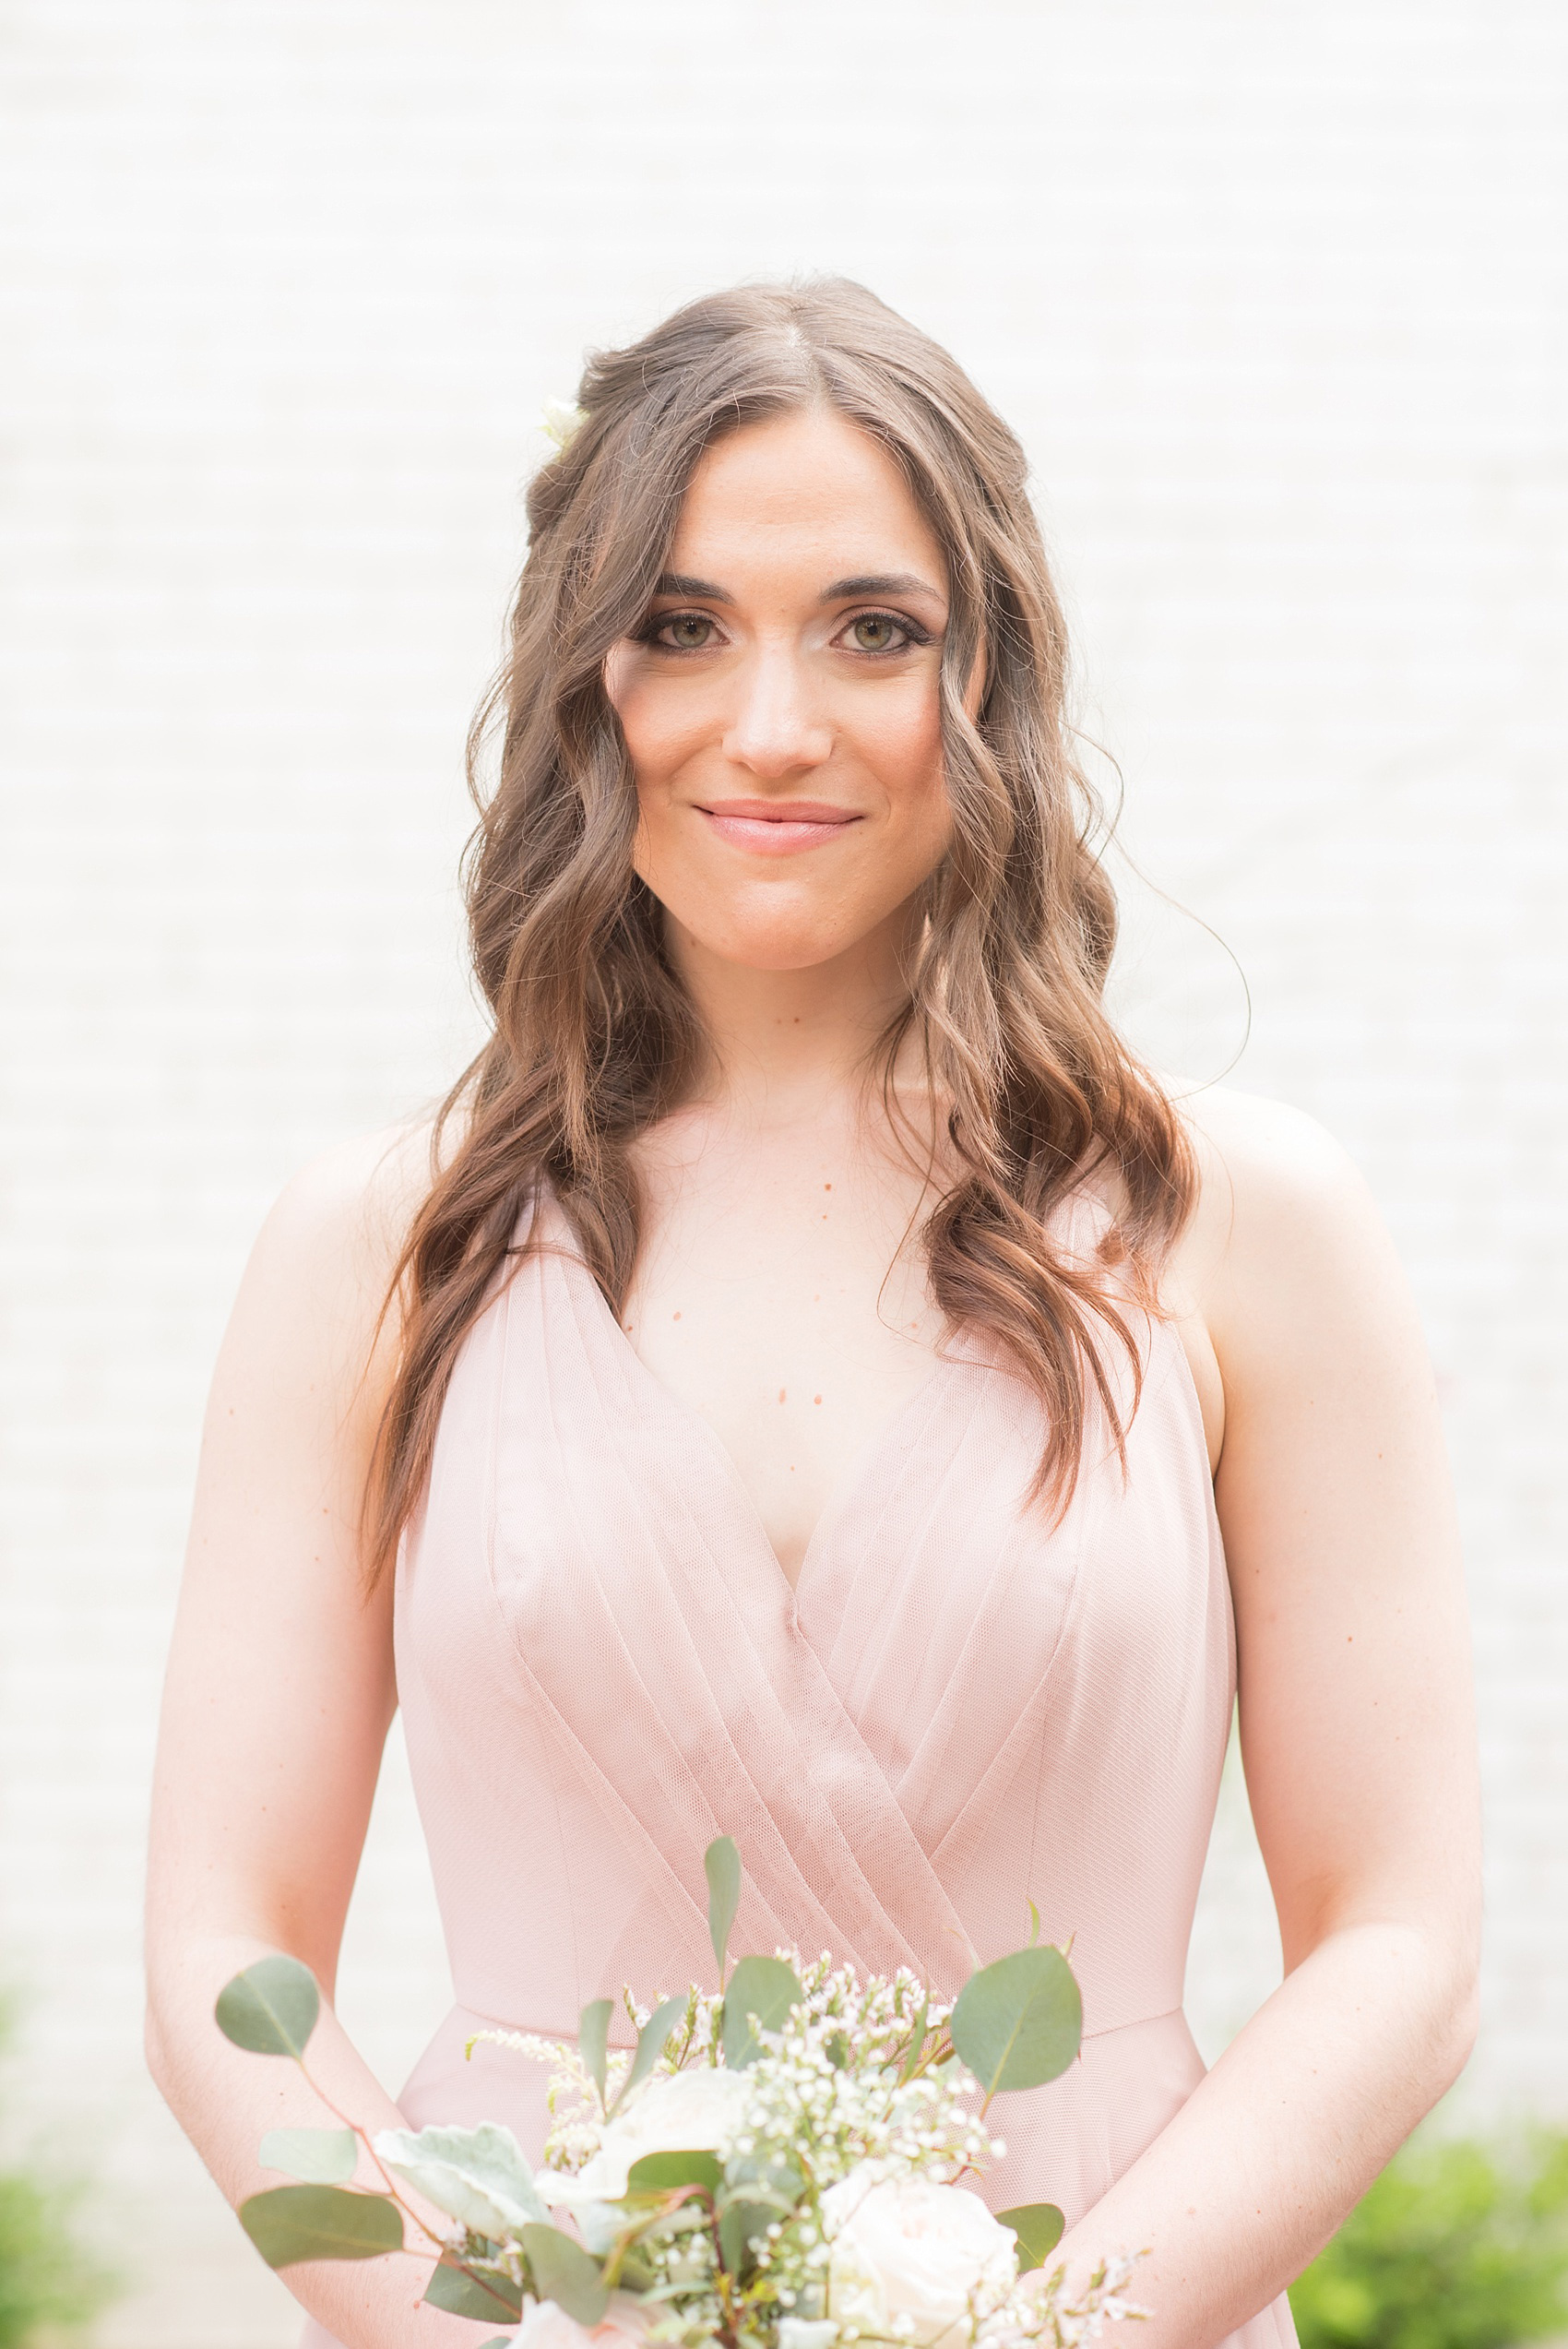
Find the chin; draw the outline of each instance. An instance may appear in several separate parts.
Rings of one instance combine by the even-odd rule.
[[[830,962],[852,949],[885,915],[881,904],[866,907],[854,892],[787,886],[734,888],[732,883],[702,892],[690,888],[662,899],[669,915],[705,956],[744,969],[782,973],[805,971]]]
[[[695,932],[700,946],[718,959],[750,970],[784,972],[807,970],[833,961],[855,943],[837,931],[827,936],[821,931],[792,924],[743,926],[718,936]]]

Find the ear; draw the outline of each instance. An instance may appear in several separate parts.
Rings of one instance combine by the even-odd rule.
[[[971,720],[978,719],[986,686],[988,665],[988,644],[982,628],[977,643],[963,697],[964,706]]]
[[[621,695],[626,673],[633,656],[633,648],[624,640],[615,643],[605,655],[600,673],[602,687],[611,708],[619,715]]]
[[[986,694],[989,668],[989,640],[984,606],[982,602],[978,614],[974,648],[961,699],[966,712],[972,721],[977,720]]]

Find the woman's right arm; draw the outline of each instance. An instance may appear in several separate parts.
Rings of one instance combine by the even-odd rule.
[[[306,2060],[332,2104],[368,2130],[399,2124],[398,2110],[339,2027],[330,2005],[340,1938],[395,1699],[390,1579],[366,1595],[357,1532],[365,1474],[395,1354],[396,1330],[376,1326],[400,1239],[428,1169],[426,1135],[355,1145],[326,1159],[290,1186],[265,1226],[248,1267],[218,1362],[203,1440],[193,1524],[164,1699],[154,1794],[148,1919],[148,2056],[154,2079],[232,2203],[281,2178],[258,2167],[258,2140],[272,2127],[333,2125],[294,2064],[244,2053],[220,2035],[212,2015],[218,1991],[235,1972],[268,1951],[286,1951],[313,1969],[325,2002]],[[473,2339],[471,2324],[421,2306],[433,2259],[406,2255],[353,2264],[313,2263],[283,2271],[300,2302],[351,2349],[452,2349]]]

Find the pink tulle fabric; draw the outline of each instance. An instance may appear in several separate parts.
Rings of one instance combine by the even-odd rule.
[[[582,2005],[633,1982],[643,1997],[712,1980],[703,1854],[718,1834],[737,1840],[746,1874],[731,1950],[827,1950],[871,1972],[909,1964],[951,1997],[974,1966],[1022,1944],[1033,1899],[1047,1938],[1071,1945],[1086,2008],[1083,2055],[1061,2081],[992,2108],[1008,2150],[983,2180],[992,2208],[1051,2199],[1075,2223],[1170,2120],[1203,2073],[1181,2006],[1190,1927],[1218,1793],[1234,1688],[1234,1631],[1199,1406],[1179,1338],[1164,1324],[1146,1328],[1145,1385],[1122,1465],[1093,1401],[1081,1474],[1065,1516],[1053,1525],[1027,1495],[1043,1442],[1039,1403],[977,1342],[954,1344],[830,1503],[791,1591],[726,1450],[645,1368],[550,1209],[552,1247],[521,1262],[469,1336],[449,1387],[428,1495],[398,1565],[396,1629],[399,1699],[459,2003],[420,2061],[400,2099],[410,2123],[505,2121],[537,2162],[547,2125],[542,2072],[515,2054],[463,2043],[493,2025],[572,2037]],[[1283,2297],[1230,2338],[1238,2349],[1292,2349],[1295,2332]]]

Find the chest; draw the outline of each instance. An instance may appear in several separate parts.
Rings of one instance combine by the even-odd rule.
[[[792,1134],[759,1144],[707,1136],[697,1149],[667,1150],[643,1167],[646,1197],[643,1248],[624,1317],[626,1336],[658,1383],[709,1425],[729,1453],[787,1577],[795,1581],[815,1525],[855,1464],[932,1373],[942,1331],[914,1235],[926,1200],[921,1174],[892,1157],[871,1156],[830,1133]]]

